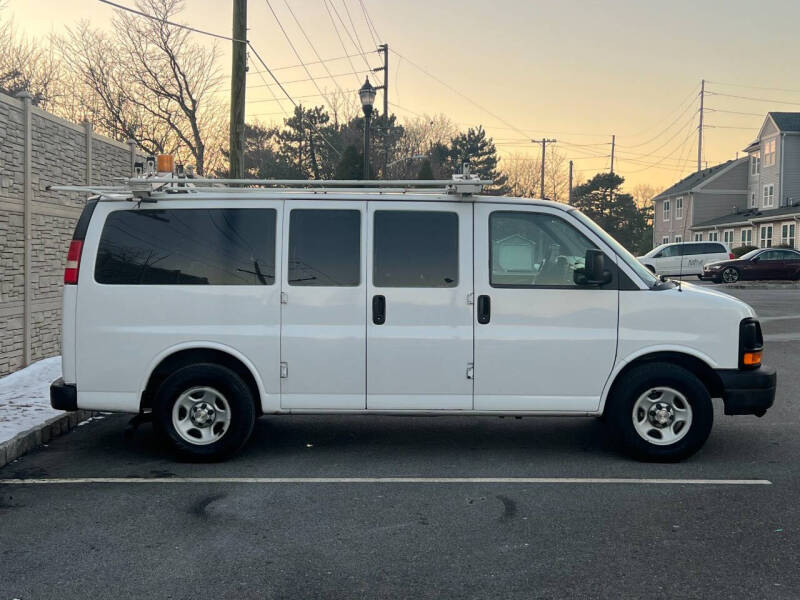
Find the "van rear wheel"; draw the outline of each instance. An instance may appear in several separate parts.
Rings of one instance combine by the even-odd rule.
[[[708,438],[713,424],[713,406],[707,388],[691,371],[670,363],[646,363],[632,369],[615,388],[606,413],[617,437],[626,451],[639,460],[658,462],[673,462],[687,458],[699,450]]]
[[[158,388],[153,409],[154,426],[161,439],[182,458],[201,461],[221,460],[230,457],[242,448],[251,435],[255,419],[255,404],[249,387],[234,371],[220,365],[207,363],[184,367],[171,374]]]

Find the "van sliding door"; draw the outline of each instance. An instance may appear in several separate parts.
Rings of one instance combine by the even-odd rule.
[[[448,202],[368,202],[369,234],[367,269],[367,408],[371,410],[468,410],[472,408],[473,308],[470,302],[473,289],[472,244],[472,204]]]

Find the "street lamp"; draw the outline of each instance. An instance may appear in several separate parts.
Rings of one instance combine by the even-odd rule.
[[[364,84],[359,91],[359,95],[365,117],[364,130],[364,169],[362,179],[369,179],[369,125],[375,99],[376,95],[376,89],[370,83],[367,76]]]

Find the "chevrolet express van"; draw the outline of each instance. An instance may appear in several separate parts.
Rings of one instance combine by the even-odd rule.
[[[725,415],[763,415],[775,399],[776,373],[761,364],[763,340],[754,309],[733,297],[691,285],[661,281],[600,227],[568,204],[479,194],[481,182],[248,182],[272,187],[220,187],[216,180],[178,180],[153,177],[110,188],[55,188],[93,191],[78,222],[67,256],[63,303],[63,377],[51,385],[51,403],[54,408],[128,412],[151,416],[158,435],[180,455],[199,460],[223,459],[242,449],[261,414],[526,416],[563,415],[604,417],[623,448],[641,460],[672,461],[687,458],[703,445],[713,426],[712,398],[722,399]]]

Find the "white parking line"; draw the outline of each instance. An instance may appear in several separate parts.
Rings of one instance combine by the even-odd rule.
[[[174,477],[140,478],[89,477],[81,478],[0,479],[0,485],[99,484],[220,484],[228,483],[247,484],[638,484],[680,485],[772,485],[771,481],[763,479],[673,479],[651,478],[584,478],[562,477],[291,477],[287,478],[277,477]]]

